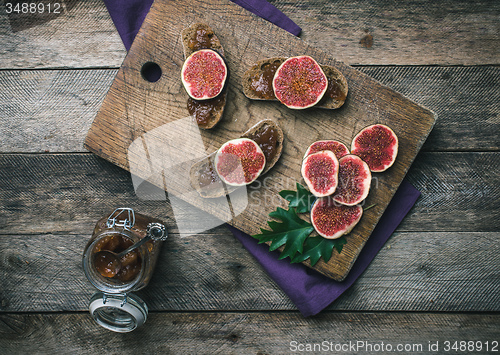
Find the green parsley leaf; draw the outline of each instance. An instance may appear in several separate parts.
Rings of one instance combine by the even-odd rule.
[[[298,253],[302,253],[305,239],[309,236],[314,229],[312,224],[299,218],[293,207],[287,210],[279,207],[268,215],[271,217],[279,220],[282,222],[270,221],[268,223],[271,230],[261,229],[261,234],[254,235],[253,237],[259,240],[259,243],[271,242],[270,249],[272,251],[284,245],[285,246],[279,258],[282,259],[288,257],[293,258]]]
[[[311,267],[313,266],[323,257],[324,261],[328,262],[332,255],[333,249],[334,247],[338,253],[341,253],[343,246],[348,241],[343,236],[337,239],[328,239],[318,236],[314,237],[307,238],[303,247],[303,254],[298,254],[292,258],[291,263],[297,263],[302,262],[310,258]]]
[[[297,213],[305,213],[310,212],[311,207],[316,197],[305,188],[301,184],[297,183],[297,191],[289,190],[283,190],[278,194],[289,202],[289,210],[277,207],[276,211],[271,212],[269,216],[280,221],[267,221],[271,230],[261,229],[261,234],[251,236],[259,240],[259,244],[270,242],[270,252],[284,246],[284,247],[278,259],[289,257],[292,263],[297,263],[309,259],[313,267],[322,257],[326,263],[330,260],[334,247],[340,254],[347,241],[343,236],[337,239],[327,239],[320,236],[310,237],[310,235],[314,230],[312,224],[300,218]]]
[[[296,213],[305,213],[310,211],[312,204],[316,198],[315,196],[304,187],[301,184],[297,183],[297,191],[289,190],[283,190],[279,192],[279,195],[286,200],[289,201],[289,208],[296,208]]]

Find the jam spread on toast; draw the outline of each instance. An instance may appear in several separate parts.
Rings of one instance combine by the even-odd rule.
[[[265,156],[266,160],[266,164],[272,160],[276,154],[278,146],[278,136],[277,132],[275,128],[269,125],[265,125],[265,126],[253,133],[246,135],[246,139],[247,138],[251,139],[257,143],[263,152]]]
[[[274,92],[272,83],[277,70],[282,63],[282,60],[276,60],[271,63],[266,63],[262,65],[259,72],[253,75],[250,79],[249,87],[259,99],[268,100],[276,99]],[[342,89],[341,85],[338,81],[327,76],[328,82],[328,86],[323,99],[324,100],[328,98],[341,101],[346,99],[345,93]]]
[[[329,78],[328,79],[328,86],[326,91],[324,95],[324,98],[330,98],[336,100],[342,101],[346,99],[346,97],[345,93],[342,89],[340,84],[337,80]]]
[[[277,153],[279,144],[278,139],[278,132],[275,127],[269,125],[265,125],[254,132],[245,135],[244,137],[251,139],[257,143],[263,152],[266,158],[266,164],[272,161]],[[196,177],[200,188],[205,189],[209,189],[218,187],[222,187],[222,182],[217,173],[211,159],[208,164],[202,164],[199,170],[194,173]]]
[[[272,100],[276,98],[274,94],[272,83],[274,76],[282,61],[277,60],[270,63],[266,63],[261,66],[260,72],[256,74],[251,78],[250,87],[257,97],[261,99],[268,100]]]
[[[225,105],[225,94],[223,92],[214,98],[206,100],[196,100],[189,97],[187,103],[187,108],[190,115],[194,116],[198,126],[202,127],[207,126],[224,107]],[[196,30],[192,37],[188,42],[188,46],[191,50],[195,51],[203,49],[212,49],[217,42],[217,39],[213,31],[212,31],[200,26]]]

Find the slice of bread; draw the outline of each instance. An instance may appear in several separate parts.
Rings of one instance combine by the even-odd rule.
[[[192,187],[198,192],[201,197],[208,198],[216,198],[226,195],[240,187],[224,184],[217,174],[214,161],[216,153],[215,151],[208,156],[197,162],[191,167],[190,174],[190,182]],[[282,130],[273,120],[262,120],[245,132],[241,137],[253,139],[254,135],[261,133],[267,129],[272,129],[275,135],[276,141],[274,145],[275,153],[272,159],[266,160],[266,165],[260,176],[264,175],[274,166],[279,159],[281,155],[283,147],[284,135]],[[202,179],[208,179],[211,183],[203,186],[200,184]]]
[[[197,50],[209,48],[217,51],[220,55],[224,56],[224,50],[220,41],[217,36],[209,25],[202,23],[195,23],[188,27],[184,29],[181,33],[181,37],[183,45],[184,52],[184,56],[186,59],[190,55]],[[198,38],[200,34],[202,37],[206,37],[205,40],[206,41],[205,45],[198,46],[195,42],[199,42]]]
[[[276,69],[288,58],[282,57],[273,57],[259,61],[244,73],[243,78],[243,89],[244,95],[250,99],[257,100],[270,100],[277,101],[273,94],[266,97],[257,93],[253,88],[255,86],[266,87],[270,85],[270,89],[272,92],[272,78],[270,75],[272,71],[271,67]],[[333,66],[327,65],[320,65],[328,79],[329,85],[335,85],[338,89],[339,93],[336,98],[329,97],[327,92],[324,96],[314,107],[329,109],[336,109],[342,106],[344,103],[348,93],[348,86],[347,81],[341,72]]]
[[[216,51],[222,56],[224,56],[224,50],[218,38],[212,29],[208,25],[201,23],[195,23],[181,31],[181,37],[185,59],[194,52],[201,49],[212,49]],[[226,103],[226,87],[215,99],[197,101],[188,97],[188,106],[191,108],[190,113],[194,115],[200,129],[210,129],[216,126],[218,122],[222,119],[223,114]],[[192,107],[199,106],[199,111],[208,117],[197,116],[196,111]]]

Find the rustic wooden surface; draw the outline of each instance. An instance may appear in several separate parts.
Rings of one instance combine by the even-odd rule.
[[[306,343],[360,341],[425,345],[421,353],[437,353],[426,350],[427,343],[439,341],[442,354],[444,341],[498,341],[500,332],[499,223],[499,109],[500,89],[498,16],[500,7],[495,1],[403,2],[393,6],[382,1],[272,1],[304,29],[301,38],[342,60],[437,113],[439,119],[408,174],[408,179],[423,195],[362,276],[343,295],[318,316],[304,319],[285,295],[223,225],[193,239],[172,237],[164,246],[158,270],[149,286],[140,293],[152,310],[145,327],[125,336],[103,331],[90,318],[85,304],[93,289],[81,272],[81,254],[94,222],[112,206],[126,204],[150,214],[170,214],[164,201],[144,201],[136,197],[129,173],[83,150],[84,137],[126,53],[101,1],[80,1],[57,19],[13,33],[7,16],[0,12],[0,136],[0,344],[1,354],[42,353],[247,353],[276,354],[291,353],[290,341]],[[373,46],[367,49],[359,43],[366,34],[373,34]]]
[[[318,140],[334,139],[349,145],[356,133],[368,125],[382,123],[392,128],[398,136],[399,148],[396,161],[387,173],[373,175],[373,187],[365,202],[376,207],[364,212],[361,220],[349,235],[349,242],[327,262],[320,260],[313,268],[320,273],[338,281],[344,280],[393,196],[435,123],[435,114],[355,69],[335,60],[324,52],[311,47],[298,38],[226,0],[212,1],[179,1],[157,0],[150,11],[101,106],[85,140],[85,147],[103,158],[164,189],[169,193],[251,235],[257,234],[268,225],[269,215],[277,206],[286,207],[285,199],[273,198],[282,190],[293,190],[301,179],[300,169],[304,152],[311,143]],[[345,77],[349,86],[348,99],[339,110],[312,109],[304,110],[291,110],[276,102],[249,101],[242,89],[244,74],[250,66],[264,58],[309,55],[322,64],[335,66]],[[202,199],[189,184],[190,167],[205,156],[212,153],[226,141],[236,138],[263,119],[270,119],[279,124],[284,133],[283,151],[279,161],[271,171],[259,179],[260,187],[230,194],[231,208],[225,196],[218,199]],[[222,41],[225,49],[225,59],[230,70],[227,92],[228,102],[223,121],[216,128],[196,134],[198,130],[188,115],[185,103],[187,98],[179,75],[184,57],[182,44],[179,40],[180,33],[195,22],[207,23]],[[163,75],[158,81],[150,83],[141,76],[141,67],[148,62],[158,63]],[[171,165],[168,159],[174,159],[178,165],[181,159],[190,161],[186,169]],[[165,149],[165,142],[169,142],[171,148]],[[139,154],[131,147],[139,146]]]

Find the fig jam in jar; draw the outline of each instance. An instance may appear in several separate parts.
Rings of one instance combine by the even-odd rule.
[[[90,300],[89,309],[96,322],[108,329],[119,332],[128,332],[135,329],[146,321],[148,312],[147,305],[137,296],[129,292],[140,290],[147,286],[153,274],[163,240],[167,237],[165,224],[160,220],[137,213],[128,208],[118,208],[108,216],[97,221],[92,235],[85,248],[83,256],[83,267],[86,277],[99,292],[95,293]],[[119,258],[118,268],[110,268],[111,263],[105,252],[111,252],[117,255],[147,236],[152,230],[156,235],[155,240],[151,239],[134,249]]]

